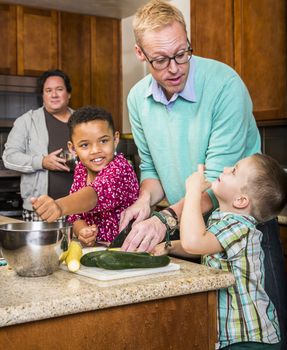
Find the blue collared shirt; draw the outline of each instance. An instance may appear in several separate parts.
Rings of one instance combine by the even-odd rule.
[[[173,96],[173,101],[159,102],[155,100],[160,98],[152,90],[153,80],[151,74],[147,75],[132,88],[128,96],[128,107],[132,131],[141,160],[141,181],[148,179],[159,179],[168,200],[172,205],[185,196],[185,181],[187,177],[197,170],[197,164],[205,164],[205,175],[209,181],[214,181],[226,166],[233,166],[238,160],[255,153],[260,152],[260,136],[252,112],[252,104],[247,89],[236,72],[225,64],[193,55],[190,67],[186,87],[180,94]],[[162,100],[164,95],[162,90],[155,89]],[[169,110],[166,104],[173,105]]]
[[[148,90],[145,96],[147,97],[152,95],[154,100],[161,103],[165,105],[168,110],[171,110],[175,102],[178,97],[179,96],[188,101],[193,102],[197,102],[196,97],[194,84],[195,66],[195,62],[193,58],[194,57],[192,57],[189,64],[190,65],[189,70],[188,76],[184,89],[179,93],[174,93],[170,100],[167,99],[165,94],[162,88],[157,82],[154,78],[152,78],[152,82],[148,89]]]

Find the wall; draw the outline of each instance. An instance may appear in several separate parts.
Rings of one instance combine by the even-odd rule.
[[[146,63],[142,63],[138,61],[135,55],[134,50],[134,38],[132,28],[132,24],[133,16],[131,16],[122,20],[122,64],[123,86],[123,133],[130,133],[130,125],[128,119],[128,114],[126,101],[128,93],[132,86],[143,77],[148,73],[148,68]],[[170,2],[181,10],[185,17],[187,28],[188,34],[190,31],[190,2],[186,0],[174,0]]]

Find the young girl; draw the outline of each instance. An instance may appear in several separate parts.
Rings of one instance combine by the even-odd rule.
[[[69,195],[55,200],[45,195],[32,199],[33,208],[43,220],[51,222],[63,215],[71,215],[67,220],[73,224],[74,233],[84,245],[90,246],[94,244],[96,239],[100,241],[111,241],[119,234],[119,227],[120,213],[138,198],[139,187],[136,175],[132,167],[122,154],[116,155],[116,148],[119,142],[119,132],[115,132],[112,116],[103,109],[95,107],[83,107],[72,114],[68,124],[70,132],[69,150],[77,156],[79,160],[74,173],[74,180]]]

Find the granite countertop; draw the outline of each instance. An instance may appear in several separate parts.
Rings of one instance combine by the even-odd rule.
[[[1,290],[0,307],[0,327],[77,313],[123,305],[189,294],[228,287],[234,283],[234,278],[232,274],[213,269],[191,262],[172,258],[172,262],[179,263],[182,267],[179,271],[108,281],[100,281],[61,270],[58,270],[49,276],[32,278],[18,276],[10,267],[0,267],[0,286]]]
[[[5,224],[12,223],[23,222],[23,221],[9,217],[4,216],[0,215],[0,225]]]

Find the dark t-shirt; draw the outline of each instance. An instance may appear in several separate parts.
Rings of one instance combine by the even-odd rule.
[[[56,118],[51,114],[45,110],[45,118],[49,137],[48,154],[60,148],[67,149],[67,143],[69,139],[69,132],[67,124],[61,121]],[[48,195],[54,199],[57,199],[64,196],[68,194],[72,184],[73,180],[73,172],[57,171],[48,171]]]

